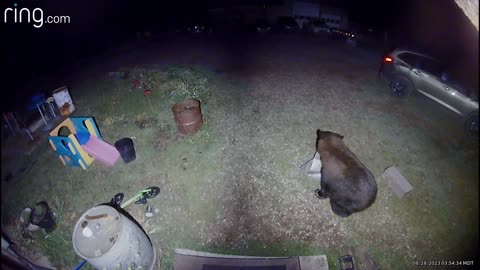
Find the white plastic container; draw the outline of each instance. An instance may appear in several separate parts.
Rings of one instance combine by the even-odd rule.
[[[141,269],[150,270],[154,269],[156,257],[155,250],[144,231],[131,220],[112,207],[107,205],[101,205],[90,209],[82,215],[76,224],[73,233],[72,240],[74,248],[77,254],[97,269],[103,270],[124,269]]]
[[[302,173],[315,181],[321,181],[321,171],[322,165],[320,157],[320,153],[316,152],[313,159],[312,159],[303,165],[302,165],[301,169]]]
[[[74,111],[75,111],[75,107],[74,105],[67,86],[63,86],[53,91],[52,94],[56,104],[59,109],[60,113],[64,116],[68,116],[69,115]]]

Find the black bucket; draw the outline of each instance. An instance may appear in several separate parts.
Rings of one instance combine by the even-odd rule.
[[[114,144],[116,148],[119,152],[121,156],[125,163],[128,163],[136,159],[136,155],[134,147],[133,140],[129,138],[124,138],[119,140]]]
[[[30,222],[33,224],[45,229],[46,232],[49,233],[56,229],[56,222],[53,213],[46,202],[42,200],[42,202],[37,203],[35,207],[33,207],[30,217]]]

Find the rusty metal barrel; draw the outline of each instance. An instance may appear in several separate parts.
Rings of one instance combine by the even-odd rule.
[[[172,110],[177,127],[179,133],[183,135],[191,135],[198,131],[202,126],[203,122],[202,117],[200,106],[200,101],[193,99],[188,99],[176,104],[172,108]]]

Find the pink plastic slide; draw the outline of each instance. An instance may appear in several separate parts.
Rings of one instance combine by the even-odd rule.
[[[101,140],[94,136],[90,136],[90,137],[87,143],[80,146],[89,154],[89,155],[105,164],[109,166],[113,166],[116,162],[119,159],[120,155],[117,149],[113,146]]]

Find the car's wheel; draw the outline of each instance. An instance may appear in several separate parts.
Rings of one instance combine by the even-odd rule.
[[[465,122],[465,130],[467,134],[472,135],[478,135],[479,133],[479,117],[478,113],[474,113],[476,114],[473,114],[468,117],[467,118]]]
[[[391,94],[396,97],[403,98],[407,97],[409,95],[413,88],[411,83],[407,78],[400,76],[396,76],[390,81],[390,85]]]

